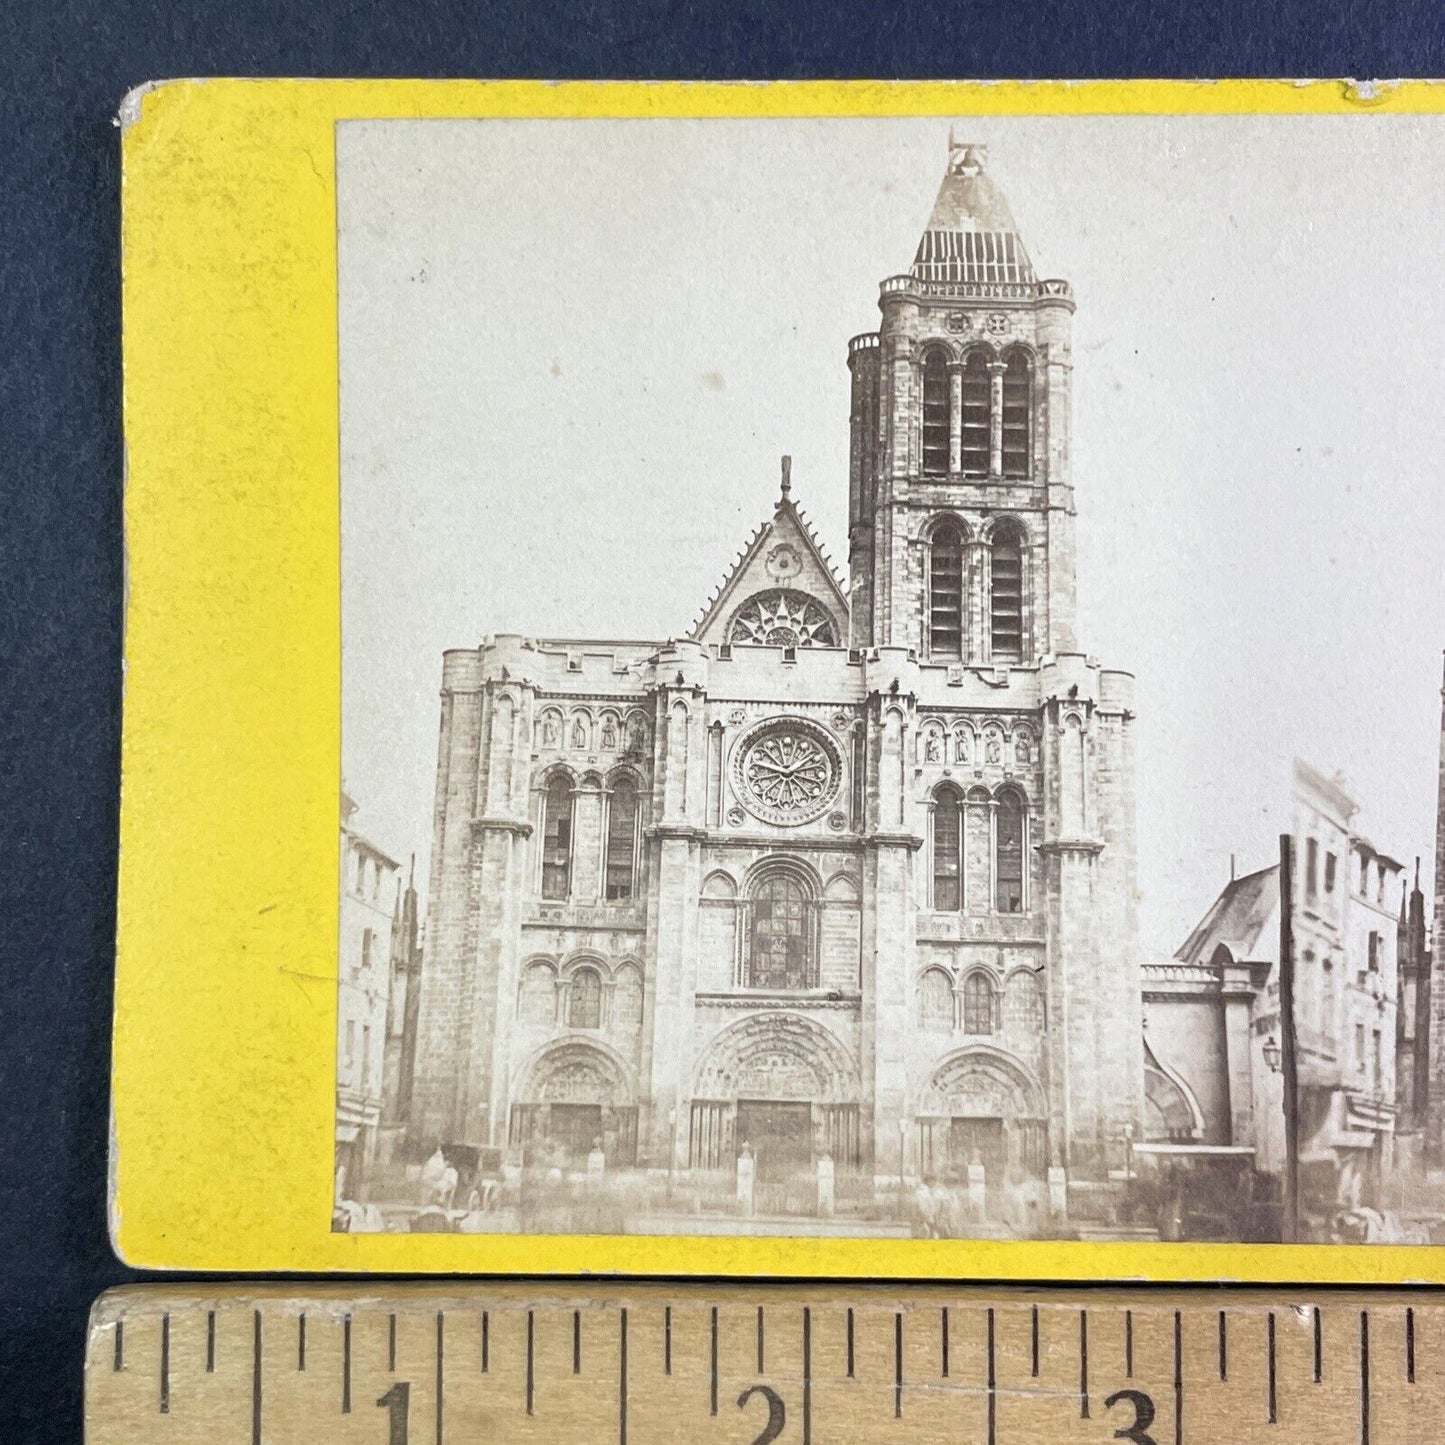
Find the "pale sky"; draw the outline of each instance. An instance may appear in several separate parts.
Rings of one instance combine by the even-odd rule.
[[[781,452],[793,454],[794,492],[842,573],[847,568],[848,338],[877,327],[877,283],[908,268],[944,170],[949,120],[897,121],[380,122],[339,126],[345,779],[364,832],[425,875],[430,840],[442,652],[498,631],[661,640],[684,634],[754,526],[772,513]],[[1079,636],[1090,654],[1137,674],[1138,864],[1143,955],[1172,953],[1229,876],[1269,862],[1288,811],[1287,766],[1294,753],[1349,779],[1373,842],[1431,876],[1445,595],[1440,461],[1445,455],[1445,199],[1442,119],[1366,115],[1334,118],[980,118],[955,122],[964,138],[982,140],[1039,275],[1069,278],[1075,290],[1074,479],[1079,516]]]

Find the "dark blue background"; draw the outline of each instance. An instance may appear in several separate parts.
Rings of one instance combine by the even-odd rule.
[[[128,1276],[110,1255],[105,1228],[106,1115],[118,787],[122,567],[118,251],[118,134],[111,122],[123,92],[145,79],[203,75],[649,77],[653,78],[1312,75],[1380,77],[1445,73],[1445,25],[1438,3],[1204,3],[1024,4],[948,3],[867,5],[844,0],[709,7],[619,0],[554,8],[524,0],[424,4],[243,0],[194,9],[161,3],[11,3],[0,17],[0,483],[0,1094],[0,1433],[6,1441],[78,1441],[85,1312],[97,1291]]]

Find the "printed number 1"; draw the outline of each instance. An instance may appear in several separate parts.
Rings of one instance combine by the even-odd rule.
[[[1115,1430],[1114,1438],[1128,1441],[1135,1445],[1157,1445],[1152,1436],[1148,1434],[1148,1429],[1155,1419],[1156,1409],[1151,1397],[1142,1391],[1124,1389],[1114,1393],[1105,1400],[1105,1409],[1111,1409],[1117,1402],[1126,1401],[1133,1407],[1134,1419],[1128,1427]]]
[[[389,1436],[388,1445],[408,1445],[409,1382],[397,1382],[382,1396],[376,1402],[377,1406],[387,1408],[389,1412]]]

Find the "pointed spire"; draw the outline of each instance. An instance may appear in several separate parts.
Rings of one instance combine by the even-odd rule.
[[[1036,277],[1007,202],[987,173],[987,145],[964,140],[951,131],[946,172],[912,267],[912,274],[923,281],[1032,283]]]
[[[781,458],[781,491],[779,506],[786,505],[790,501],[791,483],[791,471],[792,459],[790,455],[784,454]]]

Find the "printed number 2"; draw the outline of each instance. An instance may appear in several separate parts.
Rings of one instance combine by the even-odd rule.
[[[389,1438],[388,1445],[408,1445],[409,1382],[397,1382],[382,1396],[376,1402],[377,1406],[387,1408],[389,1412]]]
[[[1130,1441],[1134,1445],[1157,1445],[1147,1430],[1155,1419],[1156,1409],[1151,1397],[1146,1393],[1129,1388],[1114,1393],[1105,1400],[1105,1409],[1111,1409],[1119,1401],[1127,1401],[1134,1409],[1134,1420],[1129,1426],[1115,1431],[1114,1438]]]
[[[743,1391],[738,1398],[738,1408],[745,1408],[754,1395],[761,1394],[767,1402],[769,1411],[767,1423],[761,1433],[755,1438],[751,1445],[771,1445],[782,1433],[785,1423],[785,1406],[783,1400],[769,1385],[754,1385]]]

